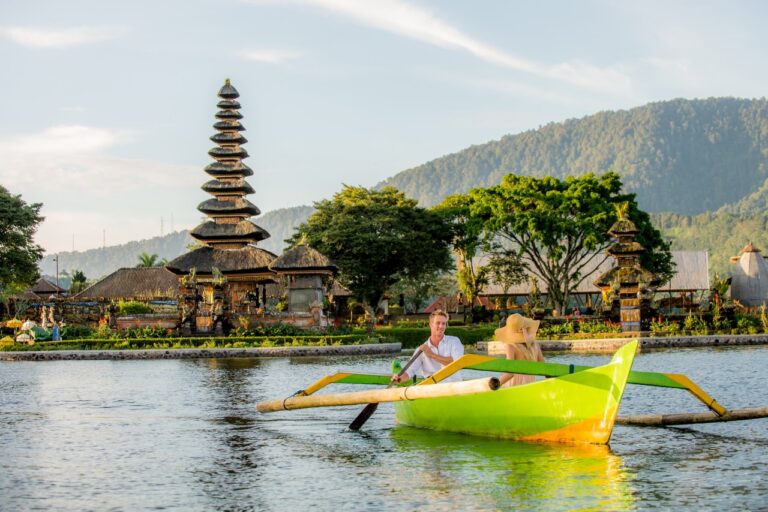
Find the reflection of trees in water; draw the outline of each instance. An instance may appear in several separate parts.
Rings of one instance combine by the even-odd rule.
[[[263,474],[266,468],[265,458],[261,453],[265,443],[259,435],[254,417],[256,413],[252,405],[256,402],[253,386],[258,379],[253,376],[260,370],[261,361],[253,358],[234,358],[230,359],[201,359],[188,361],[187,369],[197,374],[191,382],[199,382],[199,393],[194,394],[203,402],[197,405],[211,426],[202,433],[208,450],[200,450],[204,455],[196,468],[190,468],[201,489],[210,500],[212,508],[231,510],[254,510],[259,508],[260,489],[253,485]]]
[[[450,504],[453,499],[466,499],[470,496],[477,500],[472,507],[506,510],[515,508],[532,509],[584,509],[617,510],[633,508],[632,493],[620,458],[612,453],[607,446],[583,445],[539,444],[488,439],[397,426],[392,432],[392,440],[401,460],[402,467],[408,468],[408,481],[423,492],[427,503],[443,502]]]

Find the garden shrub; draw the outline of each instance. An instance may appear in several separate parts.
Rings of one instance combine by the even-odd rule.
[[[124,315],[147,314],[152,313],[152,309],[146,304],[142,302],[136,301],[126,301],[120,300],[118,303],[118,315]]]

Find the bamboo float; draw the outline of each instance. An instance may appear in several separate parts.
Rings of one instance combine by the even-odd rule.
[[[719,415],[714,412],[666,414],[650,415],[621,416],[616,419],[616,423],[623,425],[648,426],[662,426],[734,421],[763,418],[768,417],[768,407],[761,407],[757,408],[752,408],[728,410],[723,415]]]
[[[458,382],[445,383],[428,386],[412,386],[395,388],[331,394],[304,396],[293,396],[285,399],[268,401],[258,403],[256,407],[258,411],[262,413],[304,408],[331,406],[341,406],[431,398],[474,394],[497,390],[501,385],[496,377]]]

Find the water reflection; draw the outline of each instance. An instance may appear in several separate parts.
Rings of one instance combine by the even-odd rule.
[[[621,459],[606,446],[588,445],[555,445],[515,442],[478,438],[456,434],[437,433],[398,425],[391,434],[395,449],[405,465],[411,465],[412,485],[429,492],[428,502],[448,493],[475,496],[477,507],[504,510],[512,508],[624,510],[633,508],[633,495]]]

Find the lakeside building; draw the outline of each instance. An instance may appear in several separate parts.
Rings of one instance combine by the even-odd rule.
[[[661,307],[673,309],[689,309],[698,305],[710,288],[708,251],[672,251],[672,260],[675,265],[675,273],[669,282],[656,289],[656,299]],[[570,307],[589,308],[598,308],[602,303],[602,292],[593,282],[613,268],[614,262],[609,258],[601,258],[586,270],[584,277],[573,292]],[[478,297],[478,305],[483,303],[488,304],[506,303],[513,307],[521,306],[526,303],[532,292],[530,279],[512,286],[505,290],[501,285],[493,281],[486,285]],[[546,284],[538,281],[539,298],[542,304],[546,303],[547,289]],[[481,265],[487,260],[483,257],[477,262]]]

